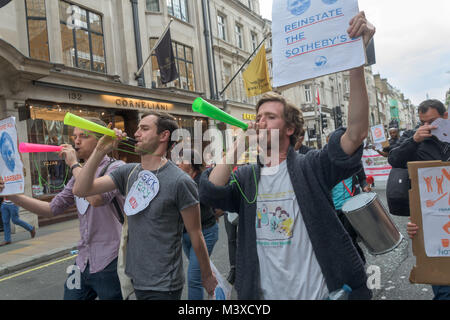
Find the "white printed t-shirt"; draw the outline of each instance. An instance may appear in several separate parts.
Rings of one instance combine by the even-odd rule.
[[[260,268],[260,294],[262,299],[271,300],[311,300],[327,298],[328,292],[326,283],[315,255],[300,210],[287,169],[286,160],[279,165],[272,167],[264,167],[261,171],[261,176],[258,186],[256,229],[257,250]]]

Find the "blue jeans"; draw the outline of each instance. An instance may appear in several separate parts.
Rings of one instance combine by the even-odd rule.
[[[435,296],[434,296],[433,300],[450,300],[450,286],[441,286],[433,285],[432,288]]]
[[[203,288],[201,278],[201,274],[198,260],[196,255],[192,247],[189,235],[186,231],[183,235],[183,249],[186,255],[189,260],[188,273],[188,300],[203,300]],[[202,231],[206,244],[209,256],[218,240],[219,228],[217,222],[215,225],[207,229],[203,229]]]
[[[22,227],[28,231],[31,231],[34,227],[24,221],[20,220],[18,215],[19,207],[12,203],[7,203],[3,202],[1,206],[1,211],[4,230],[4,240],[7,242],[11,242],[11,230],[10,219],[13,223]]]
[[[64,288],[64,300],[95,300],[97,297],[101,300],[123,300],[121,290],[119,279],[117,273],[117,258],[101,271],[91,274],[89,270],[89,263],[85,268],[84,272],[80,272],[79,266],[74,265],[71,273],[65,283]]]

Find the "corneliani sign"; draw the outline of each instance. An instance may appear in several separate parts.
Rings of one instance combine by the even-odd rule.
[[[116,98],[115,101],[116,106],[135,108],[141,108],[159,110],[166,110],[166,111],[170,110],[173,106],[172,104],[158,102],[150,101],[145,101],[132,99],[128,99]]]
[[[145,109],[160,110],[169,111],[175,106],[171,103],[157,102],[159,101],[144,100],[128,98],[123,98],[115,96],[102,95],[101,98],[104,101],[110,103],[108,104],[113,104],[117,107],[126,108],[132,108]]]

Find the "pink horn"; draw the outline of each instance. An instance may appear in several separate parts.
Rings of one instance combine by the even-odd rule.
[[[62,150],[62,146],[48,145],[39,144],[27,143],[23,143],[23,142],[19,144],[19,151],[22,153],[26,153],[47,152],[58,152]]]

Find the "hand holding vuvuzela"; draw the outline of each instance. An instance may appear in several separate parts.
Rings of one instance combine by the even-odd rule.
[[[121,130],[116,128],[113,129],[113,130],[115,134],[115,137],[110,136],[105,134],[102,138],[101,137],[97,143],[96,150],[102,153],[106,154],[114,150],[118,147],[119,141],[127,138],[127,134]],[[108,123],[108,129],[112,128],[112,123]]]
[[[72,145],[66,144],[62,144],[61,146],[62,148],[60,152],[58,152],[59,157],[65,160],[66,164],[70,167],[71,167],[78,162],[76,152]]]

